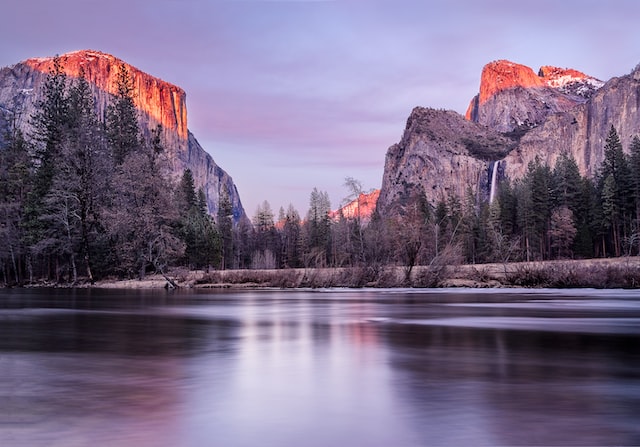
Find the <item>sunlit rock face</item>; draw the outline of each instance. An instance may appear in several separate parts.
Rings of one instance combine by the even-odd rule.
[[[60,60],[67,75],[75,78],[79,77],[82,70],[87,81],[95,85],[104,92],[112,94],[117,94],[117,76],[120,64],[125,64],[131,77],[134,90],[134,104],[143,113],[152,118],[169,131],[176,133],[179,137],[186,140],[187,136],[187,121],[186,94],[181,88],[155,77],[149,75],[111,55],[96,51],[84,50],[61,55]],[[53,68],[53,58],[34,58],[23,62],[28,66],[40,72],[49,73]],[[100,115],[104,112],[108,103],[108,98],[105,94],[97,105]]]
[[[554,113],[567,111],[584,102],[604,83],[575,70],[544,66],[536,74],[531,68],[505,60],[488,63],[482,70],[479,94],[472,99],[465,115],[467,119],[490,127],[503,132],[527,130],[544,122],[546,118]]]
[[[133,98],[137,111],[141,131],[147,139],[158,125],[162,125],[162,142],[170,161],[172,170],[177,178],[188,168],[193,171],[196,188],[202,187],[206,194],[210,213],[216,215],[218,209],[219,193],[223,190],[228,190],[234,207],[233,213],[236,219],[246,218],[237,190],[230,176],[216,164],[210,155],[204,151],[187,127],[186,93],[181,88],[145,73],[133,66],[111,55],[91,50],[85,50],[64,54],[59,57],[63,70],[71,79],[79,77],[81,72],[92,87],[98,117],[104,117],[109,103],[116,90],[119,67],[124,63],[130,75],[134,89]],[[40,96],[47,75],[53,68],[54,59],[50,57],[30,59],[12,66],[0,69],[0,131],[5,130],[14,117],[18,126],[28,133],[30,117]]]
[[[346,204],[337,210],[331,212],[329,216],[333,219],[338,219],[341,215],[346,218],[351,219],[359,218],[361,222],[366,223],[370,221],[373,213],[375,211],[377,202],[380,194],[380,189],[376,189],[368,193],[362,193],[355,199]]]

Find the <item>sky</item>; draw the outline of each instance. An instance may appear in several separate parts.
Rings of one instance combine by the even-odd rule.
[[[527,2],[496,0],[118,0],[3,0],[0,6],[0,66],[7,66],[32,57],[44,57],[87,48],[107,52],[157,77],[182,87],[187,93],[188,127],[215,161],[233,177],[248,216],[266,199],[275,212],[291,203],[304,216],[313,187],[328,192],[334,209],[350,194],[344,185],[346,176],[359,180],[365,190],[381,187],[386,150],[400,140],[410,111],[417,106],[452,110],[464,114],[471,98],[478,92],[483,65],[502,58],[537,69],[543,65],[573,68],[603,80],[629,73],[640,61],[640,4],[637,0],[577,1],[562,0]]]

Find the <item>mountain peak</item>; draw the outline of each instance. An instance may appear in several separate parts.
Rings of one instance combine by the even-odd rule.
[[[485,65],[482,71],[479,93],[471,101],[465,115],[467,119],[493,128],[502,132],[507,132],[515,130],[521,131],[540,125],[550,114],[568,110],[588,100],[605,83],[574,69],[549,66],[542,66],[536,74],[530,67],[505,60],[498,60]]]
[[[558,90],[566,94],[571,94],[584,97],[588,97],[596,90],[603,86],[604,82],[571,68],[562,68],[551,66],[542,66],[539,71],[538,74],[547,86]]]
[[[150,115],[167,130],[175,131],[180,137],[186,141],[188,136],[187,123],[186,96],[184,90],[177,86],[150,75],[112,55],[98,51],[89,49],[70,52],[59,56],[64,71],[67,75],[75,78],[79,77],[82,70],[87,81],[112,94],[117,93],[117,79],[118,67],[123,64],[127,67],[134,87],[134,104],[140,110]],[[28,59],[23,63],[40,72],[49,73],[53,67],[54,57]]]
[[[533,87],[548,87],[558,90],[563,93],[581,96],[586,96],[601,87],[605,83],[595,78],[587,75],[577,70],[569,68],[563,68],[547,65],[541,67],[537,74],[529,67],[506,60],[498,60],[486,64],[482,71],[479,96],[479,102],[482,104],[499,92],[508,89],[518,87],[528,88]]]
[[[488,63],[482,70],[480,90],[480,104],[484,102],[500,91],[516,87],[540,87],[544,85],[543,81],[530,67],[505,60],[499,60]]]

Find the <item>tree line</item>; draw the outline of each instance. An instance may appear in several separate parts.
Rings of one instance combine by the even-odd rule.
[[[394,212],[383,216],[377,211],[365,222],[361,215],[332,217],[328,193],[313,188],[306,214],[302,215],[291,205],[275,214],[267,200],[257,207],[252,224],[243,220],[234,224],[232,205],[227,191],[221,191],[217,216],[209,216],[204,191],[195,188],[192,173],[187,169],[177,181],[171,173],[159,126],[143,137],[134,107],[132,80],[124,64],[118,68],[117,87],[103,117],[97,116],[91,89],[82,72],[77,79],[68,79],[57,57],[30,121],[32,131],[23,135],[14,122],[0,147],[0,276],[5,284],[23,284],[41,280],[75,284],[83,278],[91,282],[104,277],[141,278],[150,271],[165,274],[168,267],[183,266],[193,269],[273,269],[321,267],[365,267],[371,270],[390,265],[403,266],[408,280],[414,266],[616,256],[640,253],[640,140],[636,136],[625,154],[615,128],[611,128],[604,147],[604,160],[595,178],[582,176],[573,157],[562,153],[553,168],[535,159],[522,179],[501,181],[493,202],[479,199],[470,189],[464,197],[448,196],[431,205],[419,189],[399,203]],[[346,178],[347,199],[357,200],[363,191],[360,181]]]
[[[359,216],[348,218],[340,214],[337,219],[330,219],[328,197],[315,190],[311,194],[309,210],[303,222],[291,206],[286,213],[281,209],[276,224],[267,201],[259,208],[254,218],[254,227],[261,243],[254,248],[271,255],[271,267],[293,267],[326,266],[338,267],[399,265],[404,266],[408,277],[414,265],[441,265],[445,263],[485,263],[640,255],[640,138],[634,137],[626,154],[616,130],[612,125],[604,146],[604,159],[594,178],[581,175],[576,160],[567,153],[561,154],[553,168],[537,159],[530,163],[524,177],[513,181],[503,178],[493,201],[481,200],[470,188],[464,198],[452,194],[431,205],[420,190],[404,198],[392,213],[382,217],[376,210],[366,226]],[[350,198],[357,197],[362,188],[356,180],[347,179],[346,186],[351,193]]]

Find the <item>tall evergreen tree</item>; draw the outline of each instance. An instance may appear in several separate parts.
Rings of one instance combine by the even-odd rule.
[[[219,263],[220,255],[220,238],[214,222],[207,211],[206,196],[201,187],[196,194],[192,173],[188,168],[183,174],[178,191],[178,204],[180,216],[181,237],[185,245],[185,262],[192,268],[208,268]]]
[[[45,199],[49,192],[57,169],[57,162],[69,125],[69,99],[67,93],[67,78],[60,59],[56,56],[53,62],[53,66],[43,85],[41,95],[42,99],[37,102],[35,110],[30,120],[32,131],[31,139],[34,145],[34,161],[35,171],[30,192],[26,200],[24,211],[25,242],[30,249],[30,255],[27,261],[31,277],[33,274],[33,258],[40,255],[41,259],[50,258],[54,254],[47,250],[51,245],[46,243],[47,226],[42,217],[47,214]],[[51,266],[51,258],[47,264]]]
[[[535,259],[546,259],[549,255],[549,243],[548,234],[550,218],[552,210],[552,199],[551,194],[552,188],[551,170],[537,158],[529,164],[525,177],[518,181],[515,188],[516,192],[518,212],[518,226],[522,234],[524,245],[525,260],[529,261]]]
[[[636,254],[640,254],[640,138],[636,135],[633,139],[629,149],[629,168],[631,177],[630,181],[632,189],[632,209],[635,213],[632,227],[633,239],[637,241],[637,245]]]
[[[304,226],[306,251],[307,257],[304,265],[319,266],[317,267],[325,266],[329,260],[331,251],[331,221],[329,214],[331,207],[329,197],[327,193],[314,187],[310,196],[310,205]]]
[[[134,90],[132,78],[126,66],[123,62],[118,68],[116,83],[116,93],[114,99],[109,105],[107,109],[106,124],[108,141],[116,165],[121,165],[124,161],[128,154],[137,150],[141,146],[140,131],[137,116],[137,112],[134,103],[133,96]]]
[[[252,262],[253,268],[274,268],[279,264],[281,252],[280,239],[277,231],[275,228],[274,215],[269,202],[265,200],[257,209],[253,219],[254,227],[254,238],[252,258]]]
[[[615,128],[611,126],[604,148],[604,158],[601,168],[599,183],[599,190],[603,201],[604,225],[609,234],[615,255],[619,256],[622,251],[622,243],[629,235],[631,231],[631,223],[636,214],[633,199],[632,177],[627,158],[624,153],[619,137]]]
[[[283,249],[282,264],[285,267],[297,268],[301,266],[301,221],[299,213],[291,203],[289,205],[284,216],[284,221],[282,229],[282,245]]]
[[[37,173],[34,185],[34,193],[43,198],[48,191],[54,174],[57,158],[70,123],[69,114],[69,98],[67,92],[67,77],[64,71],[60,58],[56,56],[53,61],[53,66],[42,87],[42,99],[37,102],[35,111],[31,118],[30,122],[33,132],[31,136],[35,146],[35,162]]]
[[[222,254],[221,259],[221,270],[232,268],[234,264],[233,221],[233,207],[228,193],[225,189],[220,195],[219,200],[219,204],[217,216],[217,220],[218,230],[220,234]]]
[[[581,177],[577,163],[573,157],[566,153],[562,153],[557,161],[553,171],[553,192],[554,206],[568,206],[574,213],[578,210],[576,208],[579,202],[579,198],[581,190]]]
[[[199,206],[198,197],[196,192],[194,180],[192,172],[189,168],[184,171],[180,181],[178,192],[178,205],[182,213],[186,214],[191,208]]]
[[[24,279],[24,264],[25,248],[23,244],[23,213],[26,200],[29,193],[32,166],[27,143],[21,131],[15,127],[15,121],[9,133],[5,138],[6,144],[0,148],[0,273],[5,284],[21,284]]]
[[[602,199],[603,225],[607,230],[611,231],[613,248],[616,257],[620,255],[620,248],[619,241],[620,235],[619,231],[620,211],[617,198],[618,194],[618,188],[613,174],[609,174],[606,178],[602,190]]]

